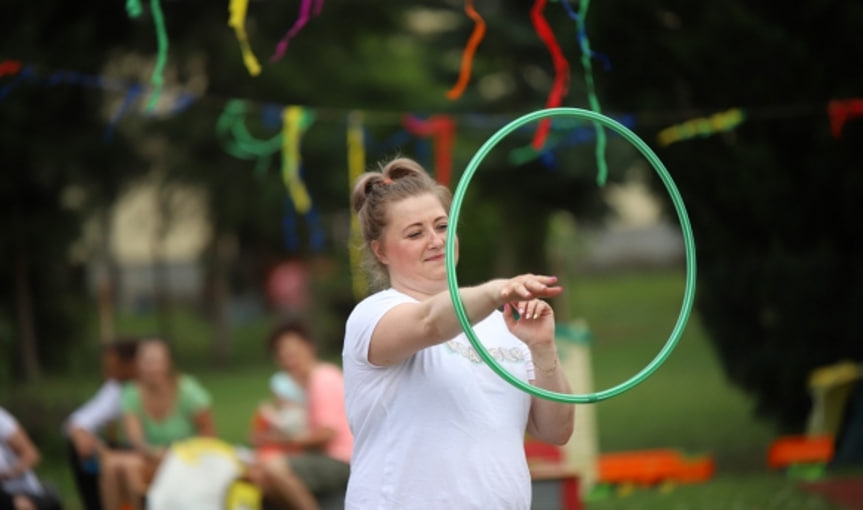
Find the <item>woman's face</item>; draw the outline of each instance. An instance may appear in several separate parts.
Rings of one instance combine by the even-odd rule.
[[[165,380],[171,375],[172,369],[172,363],[169,351],[165,343],[152,341],[146,342],[139,346],[137,357],[137,374],[139,379],[144,382],[160,382]]]
[[[281,337],[276,345],[276,349],[275,354],[277,363],[281,369],[287,372],[295,378],[300,379],[309,371],[314,364],[316,359],[314,350],[308,341],[298,335],[297,333],[290,332],[285,334]]]
[[[387,266],[391,283],[397,289],[414,290],[425,293],[436,293],[446,288],[445,246],[448,224],[448,214],[437,197],[430,193],[407,198],[391,204],[388,213],[388,224],[384,230],[381,240],[372,242],[372,248],[379,260]]]

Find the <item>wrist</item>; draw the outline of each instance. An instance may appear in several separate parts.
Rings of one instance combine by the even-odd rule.
[[[553,344],[549,346],[537,347],[531,348],[531,356],[534,366],[535,373],[538,375],[551,376],[557,371],[560,364],[556,348]]]

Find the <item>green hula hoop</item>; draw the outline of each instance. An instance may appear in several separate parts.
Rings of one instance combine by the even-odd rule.
[[[457,317],[467,337],[480,356],[489,367],[510,384],[534,396],[561,403],[593,403],[611,398],[631,389],[642,382],[663,364],[677,344],[689,318],[695,294],[696,257],[692,230],[682,198],[670,175],[658,157],[647,144],[628,128],[607,116],[585,109],[560,107],[540,110],[522,116],[510,122],[489,138],[472,158],[460,180],[453,197],[445,246],[446,269],[449,292]],[[584,394],[565,394],[536,387],[514,376],[501,366],[479,340],[473,330],[458,291],[455,257],[456,236],[459,212],[469,183],[482,161],[503,138],[515,130],[529,123],[546,118],[561,116],[573,117],[597,122],[619,134],[638,149],[658,174],[670,195],[680,223],[685,246],[686,266],[686,282],[681,310],[675,325],[668,339],[656,357],[632,377],[616,386],[600,391]]]

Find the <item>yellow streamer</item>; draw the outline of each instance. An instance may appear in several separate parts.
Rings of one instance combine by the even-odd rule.
[[[668,127],[660,131],[657,136],[660,146],[667,146],[673,143],[697,137],[705,137],[720,132],[733,130],[745,120],[745,114],[741,109],[735,108],[706,117],[692,119],[683,123]]]
[[[229,18],[228,25],[234,29],[240,48],[244,63],[251,76],[258,76],[261,72],[261,67],[250,46],[245,28],[245,22],[248,4],[248,0],[230,0],[229,9]]]
[[[303,108],[298,106],[291,106],[284,109],[282,114],[283,130],[282,177],[295,208],[298,214],[305,215],[311,208],[311,198],[300,176],[300,170],[301,158],[299,149],[302,132],[304,128],[303,123],[305,112]]]
[[[349,113],[347,125],[348,181],[350,194],[354,183],[365,170],[366,162],[362,113],[358,111]],[[359,300],[366,296],[368,288],[367,280],[361,266],[362,258],[361,248],[362,238],[357,214],[351,209],[351,229],[349,241],[349,256],[352,279],[352,286],[355,299]]]

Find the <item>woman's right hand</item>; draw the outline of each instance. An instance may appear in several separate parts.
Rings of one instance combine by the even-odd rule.
[[[562,286],[556,285],[558,281],[556,276],[535,275],[528,273],[506,280],[497,280],[499,286],[496,297],[500,306],[501,305],[540,298],[548,298],[555,297],[561,294],[563,290]]]

